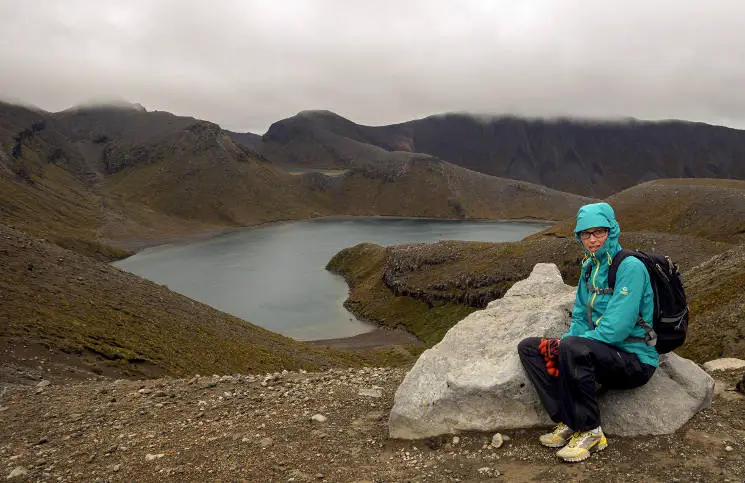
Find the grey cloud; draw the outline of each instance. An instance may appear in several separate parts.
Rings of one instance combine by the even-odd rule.
[[[624,2],[572,1],[398,1],[352,2],[338,0],[294,1],[188,1],[158,0],[120,1],[70,0],[65,2],[8,0],[0,3],[0,98],[28,102],[50,110],[59,110],[94,97],[118,97],[141,103],[147,107],[211,120],[231,129],[263,132],[271,122],[305,109],[330,109],[357,122],[372,124],[392,123],[449,111],[538,116],[570,115],[595,117],[678,118],[745,127],[745,43],[741,40],[745,25],[745,4],[735,1],[628,1]]]

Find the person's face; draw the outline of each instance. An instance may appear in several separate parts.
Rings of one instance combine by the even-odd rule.
[[[602,227],[595,227],[583,231],[579,233],[580,238],[585,249],[587,249],[590,253],[594,253],[602,247],[608,236],[608,228]]]

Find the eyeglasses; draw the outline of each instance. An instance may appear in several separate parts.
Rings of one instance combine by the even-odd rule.
[[[578,234],[582,240],[586,240],[592,237],[599,239],[608,234],[608,229],[604,228],[602,229],[598,229],[591,231],[583,231]]]

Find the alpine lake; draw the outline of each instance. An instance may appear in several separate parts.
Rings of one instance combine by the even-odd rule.
[[[145,249],[128,258],[115,262],[114,266],[165,286],[174,291],[277,333],[302,341],[348,337],[374,330],[375,326],[358,320],[342,306],[349,290],[343,278],[325,270],[326,263],[340,250],[364,242],[385,245],[413,243],[430,243],[442,240],[463,240],[493,242],[516,241],[551,225],[545,223],[529,222],[456,221],[422,219],[371,218],[321,219],[273,224],[224,234],[205,240],[164,245]]]

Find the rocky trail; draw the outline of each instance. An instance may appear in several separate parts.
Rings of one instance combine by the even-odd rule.
[[[469,433],[417,441],[389,440],[387,420],[396,390],[407,370],[398,368],[364,368],[360,369],[334,369],[319,373],[291,372],[254,375],[198,376],[188,379],[114,380],[101,377],[84,381],[60,383],[44,379],[0,386],[0,477],[15,481],[500,481],[745,481],[745,397],[733,390],[744,369],[714,372],[718,388],[711,408],[701,411],[678,432],[666,436],[623,438],[609,436],[609,447],[585,462],[571,465],[559,462],[551,450],[536,443],[540,429],[506,430],[496,437],[494,433]]]

